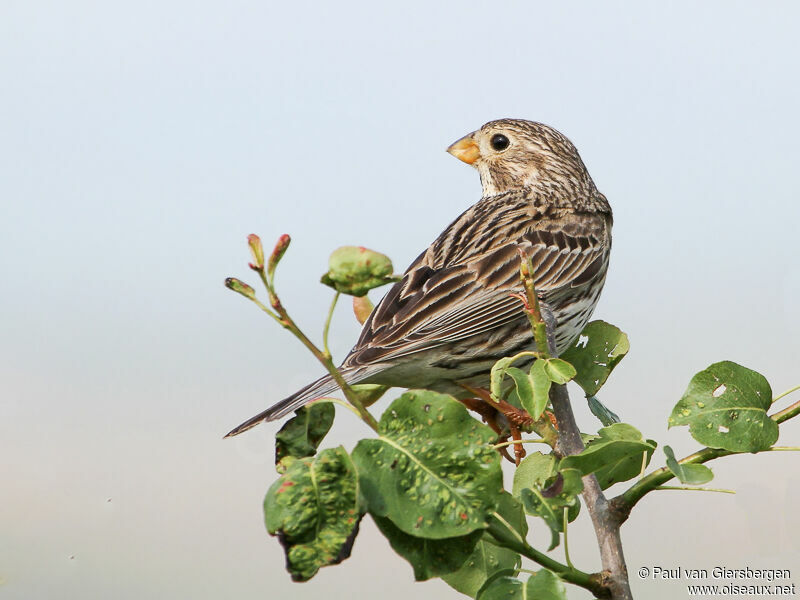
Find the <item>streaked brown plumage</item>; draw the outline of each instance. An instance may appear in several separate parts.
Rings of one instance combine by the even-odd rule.
[[[503,119],[489,123],[453,144],[447,151],[479,169],[484,197],[455,220],[412,264],[371,313],[356,344],[342,364],[341,371],[348,383],[378,383],[400,387],[426,388],[464,397],[468,394],[456,381],[476,387],[488,385],[489,369],[498,358],[536,347],[520,301],[509,294],[520,291],[518,247],[532,257],[537,291],[544,314],[556,322],[555,341],[559,353],[575,339],[588,320],[599,298],[609,264],[612,218],[609,203],[596,188],[574,146],[563,135],[546,125],[522,120]],[[228,435],[237,435],[262,421],[278,419],[315,398],[334,392],[338,387],[327,375],[232,430]]]

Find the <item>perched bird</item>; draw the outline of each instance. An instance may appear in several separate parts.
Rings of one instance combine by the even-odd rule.
[[[374,383],[407,388],[426,388],[464,398],[470,395],[460,383],[476,388],[488,386],[490,369],[497,359],[536,347],[520,300],[510,294],[522,292],[519,276],[520,248],[532,259],[537,293],[543,314],[555,323],[556,352],[564,351],[580,333],[594,310],[606,277],[611,245],[612,212],[606,198],[598,191],[572,142],[547,125],[524,120],[502,119],[488,123],[452,144],[447,152],[478,169],[483,190],[482,199],[463,213],[417,258],[371,313],[357,342],[340,367],[347,383]],[[227,435],[236,435],[262,422],[278,419],[316,398],[330,394],[339,387],[327,375],[238,426]]]

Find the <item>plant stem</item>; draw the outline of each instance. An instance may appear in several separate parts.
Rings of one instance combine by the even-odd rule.
[[[779,424],[797,416],[800,412],[800,400],[793,404],[783,410],[770,416]]]
[[[785,391],[774,398],[773,397],[772,404],[773,404],[782,398],[798,390],[800,390],[800,385],[798,385]]]
[[[349,403],[337,398],[327,397],[320,397],[322,398],[317,398],[312,401],[308,403],[308,406],[319,403],[329,403],[339,405],[345,408],[351,412],[358,417],[361,418],[360,414],[353,405]]]
[[[733,490],[717,488],[712,488],[692,486],[657,486],[653,489],[658,490],[676,490],[695,491],[716,492],[723,493],[733,494],[737,493]]]
[[[283,327],[291,332],[315,357],[326,369],[332,378],[342,390],[346,398],[354,407],[364,421],[374,430],[378,431],[378,424],[376,420],[360,401],[357,395],[347,383],[333,363],[329,354],[316,347],[295,323],[283,306],[273,287],[271,279],[267,277],[265,272],[262,268],[257,270],[269,296],[272,309],[277,313],[277,317],[266,307],[258,301],[253,299],[263,310],[275,318]],[[328,316],[329,321],[338,292]]]
[[[526,543],[523,547],[519,548],[520,553],[531,560],[552,571],[558,574],[560,578],[573,584],[584,588],[590,591],[598,597],[608,597],[608,590],[602,585],[601,578],[594,574],[586,573],[575,568],[561,563],[551,558],[547,555],[537,550]]]
[[[323,347],[325,356],[329,359],[333,358],[329,349],[328,340],[329,330],[334,310],[340,296],[340,292],[337,290],[332,300],[324,326],[323,331]]]
[[[283,327],[283,323],[281,317],[276,314],[256,298],[249,298],[252,302],[258,306],[261,310],[278,322]]]
[[[611,506],[619,515],[622,523],[626,520],[631,510],[646,494],[674,477],[673,473],[666,466],[655,470],[638,481],[625,492],[611,501]],[[720,457],[730,455],[735,453],[727,450],[709,448],[707,447],[678,461],[681,464],[701,464]]]
[[[562,564],[544,553],[532,547],[499,513],[495,512],[490,519],[489,532],[504,546],[519,553],[540,565],[558,574],[561,579],[584,588],[592,592],[595,596],[605,598],[609,597],[608,589],[603,586],[600,575],[586,573],[569,565]]]
[[[569,550],[568,533],[568,507],[564,506],[563,511],[562,525],[564,540],[564,546],[565,560],[568,566],[574,569],[574,566],[570,558]]]
[[[525,296],[525,311],[529,319],[536,344],[537,350],[543,358],[549,358],[551,354],[551,350],[548,343],[547,328],[541,313],[538,297],[536,293],[535,286],[533,268],[531,259],[520,250],[521,259],[520,272],[520,277],[523,285]]]

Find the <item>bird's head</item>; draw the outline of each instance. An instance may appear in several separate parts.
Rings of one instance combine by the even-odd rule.
[[[518,188],[529,187],[555,191],[560,187],[574,192],[583,191],[594,186],[575,147],[567,138],[553,128],[540,123],[516,119],[501,119],[487,123],[477,130],[461,138],[447,149],[448,153],[478,169],[485,196],[497,195]]]

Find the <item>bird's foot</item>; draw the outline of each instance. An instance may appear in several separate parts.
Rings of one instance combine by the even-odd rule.
[[[507,440],[510,436],[514,441],[514,458],[512,459],[505,446],[498,448],[501,455],[518,466],[526,454],[521,441],[521,433],[520,428],[525,428],[531,426],[535,420],[525,411],[515,407],[506,401],[493,399],[490,392],[483,388],[477,388],[463,384],[459,384],[477,397],[461,400],[467,408],[481,415],[482,419],[497,433],[501,442]],[[507,423],[503,424],[499,420],[500,415],[504,416]]]

